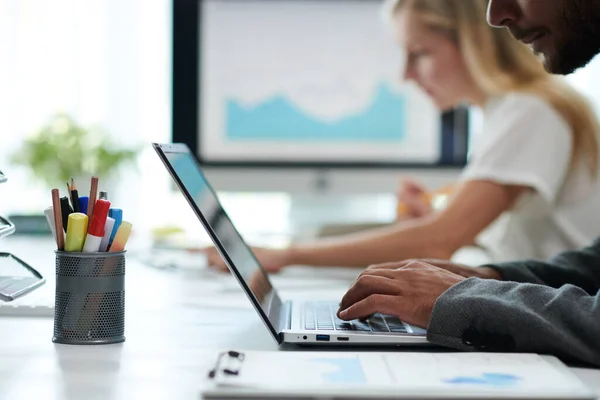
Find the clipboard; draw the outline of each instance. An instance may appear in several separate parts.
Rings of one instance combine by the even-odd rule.
[[[202,394],[204,399],[364,399],[513,399],[595,399],[595,395],[562,363],[555,357],[531,354],[475,353],[334,352],[245,352],[230,350],[218,354],[214,365],[207,374],[208,385]]]

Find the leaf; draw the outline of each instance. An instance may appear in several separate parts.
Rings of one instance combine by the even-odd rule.
[[[115,144],[105,130],[101,128],[87,128],[80,125],[65,113],[57,113],[19,147],[9,158],[11,163],[29,168],[34,177],[44,182],[49,186],[61,185],[73,176],[78,176],[82,174],[93,174],[105,178],[114,173],[124,164],[135,161],[140,149],[126,149]]]

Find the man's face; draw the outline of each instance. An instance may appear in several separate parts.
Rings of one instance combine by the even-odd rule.
[[[492,26],[507,27],[515,37],[525,43],[530,44],[535,53],[542,55],[546,69],[550,72],[560,74],[568,74],[585,65],[600,51],[600,0],[489,0],[488,15],[488,21]]]

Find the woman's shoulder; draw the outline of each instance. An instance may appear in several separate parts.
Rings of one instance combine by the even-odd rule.
[[[510,112],[512,114],[521,114],[533,111],[547,112],[560,117],[560,115],[553,107],[547,99],[535,94],[525,92],[513,91],[491,98],[487,103],[485,109],[486,113]]]
[[[571,135],[571,130],[567,121],[544,99],[538,96],[527,93],[517,92],[511,92],[491,99],[486,106],[482,133],[476,144],[477,149],[490,147],[498,149],[502,145],[509,146],[510,151],[518,151],[514,146],[519,146],[520,151],[531,150],[536,150],[525,146],[534,146],[538,148],[548,145],[557,146],[566,149],[570,149]]]
[[[570,134],[570,126],[561,113],[560,113],[551,105],[549,101],[541,96],[529,93],[514,91],[490,99],[486,105],[484,113],[484,118],[494,126],[513,129],[521,127],[530,129],[533,128],[544,129],[550,127],[555,130]]]

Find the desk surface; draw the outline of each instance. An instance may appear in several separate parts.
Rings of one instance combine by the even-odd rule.
[[[128,257],[126,311],[126,342],[121,344],[96,346],[80,346],[58,345],[51,342],[53,323],[52,318],[0,318],[0,399],[123,399],[146,398],[193,399],[199,397],[207,370],[211,367],[217,351],[232,348],[247,350],[277,350],[277,346],[246,300],[232,277],[207,271],[201,268],[183,270],[151,268],[137,261],[133,253]],[[293,268],[274,278],[274,284],[286,298],[315,295],[339,298],[357,272],[348,270]],[[42,290],[53,290],[53,258],[52,243],[45,239],[25,241],[21,238],[10,238],[0,243],[0,250],[12,251],[44,272],[50,278],[48,283]],[[576,374],[600,395],[600,370],[573,368]]]

